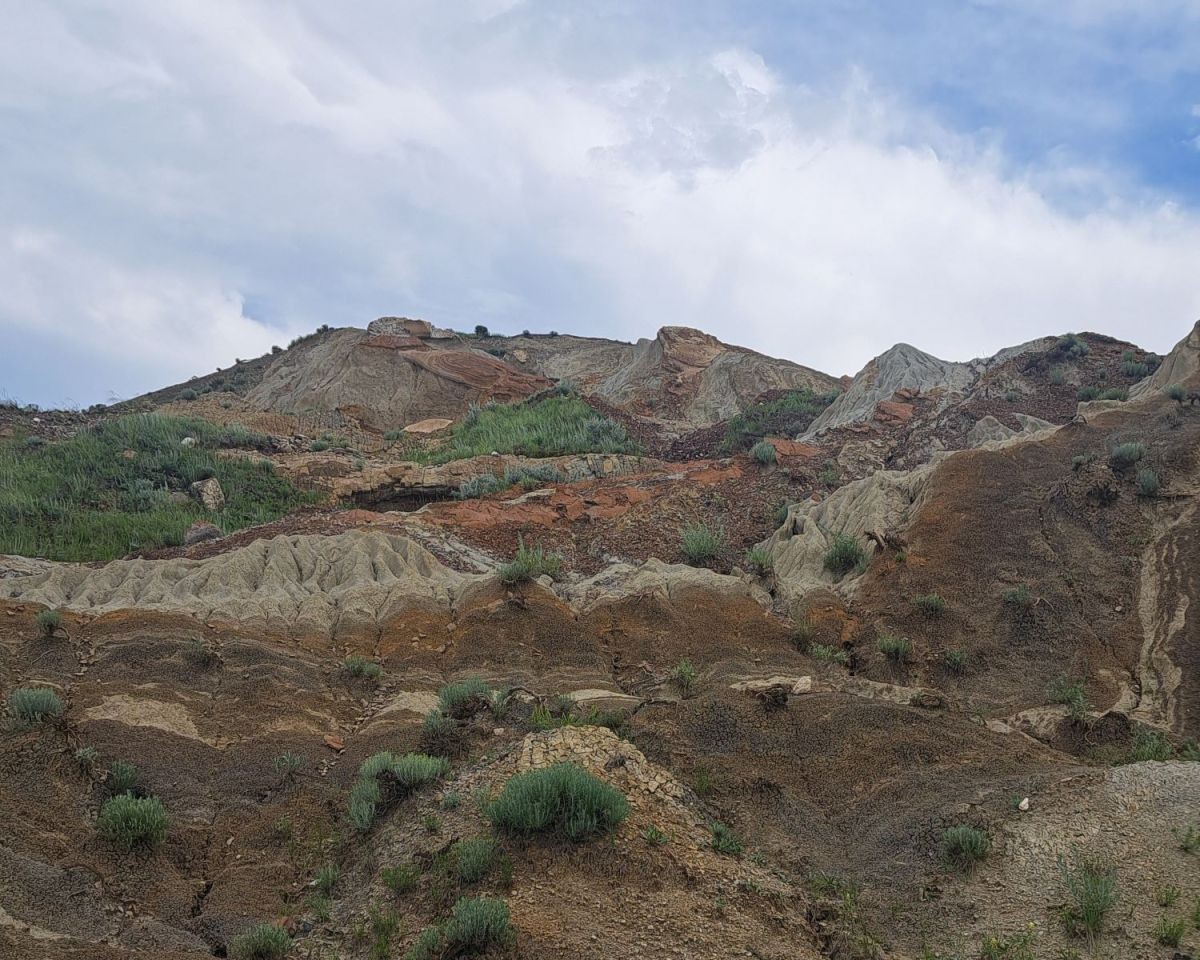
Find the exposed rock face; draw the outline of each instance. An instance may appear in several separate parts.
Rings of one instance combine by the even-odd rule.
[[[1020,413],[1014,415],[1022,425],[1020,430],[1015,430],[1006,426],[990,414],[981,418],[967,435],[968,446],[977,447],[992,443],[1003,443],[1017,437],[1026,437],[1045,429],[1050,429],[1054,426],[1047,421]]]
[[[985,370],[1046,342],[1041,340],[1006,349],[989,358],[962,363],[942,360],[907,344],[900,343],[869,362],[848,387],[813,423],[801,439],[814,438],[830,429],[873,419],[905,422],[913,415],[911,406],[895,399],[898,395],[934,397],[937,401],[937,409],[942,409],[952,398],[963,395]]]
[[[409,336],[424,339],[432,337],[434,332],[433,325],[427,321],[418,319],[412,319],[405,317],[381,317],[369,323],[367,329],[369,333],[380,335]]]
[[[183,541],[185,546],[189,546],[210,540],[219,539],[222,535],[221,530],[214,524],[204,521],[197,521],[189,526],[185,532]]]
[[[420,341],[386,340],[391,334],[375,337],[363,330],[345,329],[281,355],[265,373],[262,382],[247,395],[247,402],[255,409],[294,413],[316,410],[351,410],[369,426],[382,430],[397,428],[428,417],[455,418],[465,413],[471,403],[492,400],[507,402],[523,399],[552,385],[549,379],[518,371],[493,356],[468,348],[432,348]]]
[[[1182,385],[1189,391],[1197,389],[1200,385],[1197,381],[1200,373],[1200,322],[1196,322],[1192,329],[1171,351],[1151,376],[1134,385],[1130,390],[1130,399],[1158,394],[1172,385]]]

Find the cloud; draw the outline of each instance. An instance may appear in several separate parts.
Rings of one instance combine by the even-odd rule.
[[[855,57],[809,76],[773,56],[755,31],[693,30],[681,13],[671,32],[614,6],[553,15],[525,3],[415,4],[366,6],[352,15],[315,3],[237,6],[127,1],[83,13],[50,3],[12,15],[17,25],[0,44],[0,177],[16,188],[0,199],[0,337],[19,346],[0,355],[0,388],[25,399],[90,401],[153,387],[257,353],[321,323],[361,325],[380,313],[409,313],[461,328],[556,329],[634,338],[680,323],[836,373],[851,372],[899,339],[960,360],[1044,333],[1093,328],[1165,350],[1200,313],[1200,220],[1193,209],[1126,175],[1120,164],[1081,161],[1066,147],[1032,159],[1015,155],[997,130],[962,128]],[[55,344],[62,361],[28,373]],[[1082,6],[1061,15],[1092,23]]]

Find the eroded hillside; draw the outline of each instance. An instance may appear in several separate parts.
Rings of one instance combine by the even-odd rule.
[[[1049,337],[971,363],[948,363],[900,344],[847,383],[676,327],[635,345],[565,336],[463,337],[395,318],[368,331],[324,331],[213,386],[211,377],[111,410],[70,417],[8,409],[0,426],[11,479],[2,504],[29,544],[0,560],[0,673],[9,727],[0,740],[0,955],[50,957],[494,957],[1030,958],[1191,956],[1200,935],[1200,629],[1197,625],[1200,326],[1164,359],[1096,334]],[[79,535],[56,541],[57,473]],[[51,470],[78,449],[105,469]],[[105,530],[107,553],[85,554],[91,530]]]

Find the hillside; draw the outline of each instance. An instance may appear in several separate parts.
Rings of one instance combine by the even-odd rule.
[[[950,362],[900,343],[844,381],[676,326],[633,344],[571,336],[456,334],[403,318],[382,318],[367,329],[324,330],[272,355],[108,409],[73,415],[6,409],[0,417],[0,513],[8,522],[0,564],[0,679],[8,727],[0,737],[0,956],[53,958],[594,958],[629,957],[980,960],[1188,957],[1200,947],[1200,524],[1200,323],[1164,358],[1097,333],[1050,335],[971,362]]]

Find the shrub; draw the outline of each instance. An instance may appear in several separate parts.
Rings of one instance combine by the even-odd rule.
[[[679,692],[681,696],[686,699],[692,695],[698,678],[698,674],[693,664],[686,658],[678,663],[672,670],[670,676],[670,682]]]
[[[557,834],[573,841],[581,841],[593,835],[611,831],[628,817],[628,803],[621,793],[575,764],[559,763],[548,767],[517,774],[506,783],[498,798],[487,809],[486,814],[498,830],[518,835]]]
[[[1166,388],[1165,393],[1168,398],[1182,404],[1186,397],[1186,392],[1183,386],[1179,384],[1172,384]]]
[[[709,796],[713,791],[715,787],[715,782],[711,771],[706,766],[699,766],[694,769],[691,784],[693,791],[698,797],[703,798]]]
[[[441,826],[441,821],[437,816],[431,813],[427,813],[422,816],[422,824],[427,833],[436,833],[440,832]]]
[[[139,775],[137,768],[132,764],[122,760],[116,760],[110,766],[106,782],[106,788],[111,796],[136,793],[138,789]]]
[[[443,796],[440,802],[442,809],[447,810],[453,810],[458,808],[461,804],[461,798],[460,794],[454,791],[447,791]]]
[[[968,655],[965,651],[957,649],[946,650],[943,656],[943,661],[947,670],[955,674],[961,674],[965,673],[969,659]]]
[[[107,800],[102,807],[97,820],[97,827],[101,837],[126,853],[136,847],[155,848],[165,837],[169,819],[162,803],[157,797],[137,797],[130,793],[123,793]]]
[[[818,395],[806,389],[788,393],[774,400],[755,403],[729,421],[721,450],[728,452],[750,449],[762,438],[768,435],[783,436],[794,436],[805,431],[811,423],[835,397],[836,393]]]
[[[480,837],[467,840],[460,840],[451,846],[451,854],[456,874],[460,882],[464,884],[477,883],[487,875],[496,860],[499,850],[495,841],[486,837]]]
[[[1031,929],[1006,936],[992,935],[985,936],[981,944],[980,960],[1036,960],[1032,947],[1036,937]],[[1067,960],[1068,955],[1064,952],[1060,954],[1061,960]]]
[[[470,478],[461,483],[456,494],[457,498],[461,500],[479,498],[502,490],[509,486],[502,479],[492,474],[481,474]]]
[[[482,678],[475,676],[450,683],[442,687],[439,692],[439,709],[444,713],[456,718],[461,719],[472,716],[480,710],[488,708],[492,697],[492,690]]]
[[[1097,399],[1106,400],[1124,401],[1128,399],[1128,389],[1121,387],[1113,387],[1100,392]]]
[[[313,886],[323,894],[327,896],[331,894],[337,882],[339,875],[339,870],[336,864],[329,863],[325,865],[318,870],[313,881]]]
[[[274,924],[264,923],[253,927],[233,940],[230,946],[230,956],[236,960],[284,960],[291,948],[291,938],[283,928]]]
[[[481,324],[475,325],[474,332],[475,336],[483,338],[490,336],[487,326]]]
[[[1179,947],[1186,929],[1186,920],[1182,917],[1170,918],[1163,916],[1159,920],[1154,929],[1155,940],[1161,945],[1173,948]]]
[[[1149,364],[1135,360],[1131,358],[1122,361],[1119,366],[1119,370],[1125,376],[1137,380],[1142,379],[1148,375],[1150,371]]]
[[[788,514],[792,505],[792,501],[788,500],[783,500],[775,509],[772,516],[776,527],[782,526],[787,519]]]
[[[1050,369],[1048,377],[1051,384],[1055,386],[1060,386],[1064,384],[1066,379],[1065,369],[1060,366],[1055,366]]]
[[[55,719],[63,713],[64,705],[55,691],[44,687],[20,687],[10,691],[7,698],[6,712],[10,722],[14,727],[25,728]]]
[[[841,472],[836,462],[830,458],[824,461],[822,469],[818,475],[819,482],[828,487],[834,487],[838,485],[841,479]]]
[[[48,639],[52,637],[62,626],[62,618],[61,614],[58,610],[50,609],[44,609],[37,614],[36,621],[36,625],[41,636]]]
[[[723,535],[718,531],[714,531],[703,523],[685,525],[680,531],[681,541],[681,550],[687,563],[691,565],[702,565],[716,558],[724,546]]]
[[[1172,906],[1178,901],[1181,891],[1179,887],[1174,885],[1168,885],[1157,889],[1155,896],[1155,900],[1158,906],[1164,908],[1168,908]]]
[[[198,398],[198,394],[196,390],[191,388],[186,388],[180,392],[178,396],[180,400],[189,402],[194,401]]]
[[[323,439],[318,439],[311,442],[309,448],[310,452],[322,452],[328,450],[331,446],[330,442]]]
[[[760,576],[766,576],[773,568],[773,558],[769,550],[760,546],[755,546],[746,551],[745,559],[748,567]]]
[[[987,857],[991,847],[990,839],[985,831],[969,825],[956,825],[944,831],[942,839],[942,854],[945,860],[960,870],[969,871],[978,863]]]
[[[190,640],[184,649],[184,657],[194,666],[199,669],[207,669],[217,662],[218,656],[215,649],[202,639],[197,638]]]
[[[380,806],[398,801],[421,787],[442,777],[450,768],[445,758],[416,754],[408,754],[398,757],[385,750],[368,758],[360,765],[358,778],[351,788],[348,800],[348,816],[354,826],[361,832],[369,830],[374,821]]]
[[[1068,897],[1071,902],[1064,910],[1063,919],[1069,933],[1073,935],[1085,935],[1091,943],[1102,933],[1104,917],[1117,900],[1117,872],[1113,862],[1102,856],[1086,855],[1077,857],[1073,863],[1062,857],[1058,857],[1058,867]]]
[[[420,869],[414,862],[391,867],[386,867],[381,870],[381,881],[393,895],[398,897],[415,891],[418,887],[421,875]]]
[[[777,449],[770,443],[764,440],[756,443],[750,448],[750,455],[753,460],[759,464],[764,466],[776,464],[778,458]]]
[[[1178,841],[1179,849],[1186,853],[1193,853],[1200,849],[1200,829],[1195,825],[1188,825],[1185,830],[1181,831],[1178,828],[1172,829]]]
[[[866,555],[864,548],[858,543],[854,537],[844,533],[839,533],[834,538],[824,558],[824,569],[836,575],[843,575],[865,563]]]
[[[878,641],[878,649],[891,661],[896,664],[903,664],[911,652],[911,643],[905,638],[882,637]]]
[[[1083,467],[1095,461],[1097,456],[1093,453],[1087,453],[1085,454],[1075,455],[1072,459],[1072,471],[1079,471]]]
[[[342,664],[342,671],[347,675],[353,678],[376,683],[382,676],[382,669],[381,665],[362,656],[355,654],[346,657]]]
[[[293,780],[304,764],[304,757],[297,753],[289,751],[275,757],[272,763],[274,771],[288,781]]]
[[[930,593],[932,594],[920,595],[913,597],[913,602],[920,612],[929,618],[940,617],[945,611],[946,605],[944,600],[938,593]]]
[[[1098,386],[1082,386],[1077,392],[1077,397],[1079,401],[1087,402],[1098,399],[1100,392]]]
[[[1158,495],[1160,488],[1160,480],[1157,472],[1149,468],[1142,468],[1137,471],[1136,479],[1139,495],[1146,498],[1153,498]]]
[[[719,853],[732,856],[740,855],[743,849],[741,841],[729,827],[719,822],[711,824],[711,846],[713,850]]]
[[[512,561],[501,566],[498,571],[501,582],[510,585],[533,580],[545,575],[556,577],[560,574],[563,564],[562,556],[545,552],[541,546],[531,548],[524,545],[523,541],[519,541],[518,549]]]
[[[1078,334],[1068,333],[1060,338],[1048,351],[1048,357],[1052,359],[1074,360],[1087,356],[1090,352],[1090,346]]]

